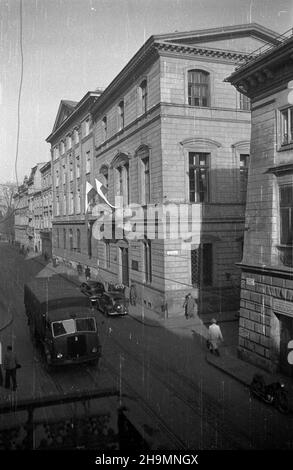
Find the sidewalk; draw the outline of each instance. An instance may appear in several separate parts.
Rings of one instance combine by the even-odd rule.
[[[12,313],[9,307],[5,306],[1,299],[0,300],[0,332],[2,331],[6,328],[12,323],[13,319]]]

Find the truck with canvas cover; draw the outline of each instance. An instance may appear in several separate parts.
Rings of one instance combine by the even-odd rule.
[[[101,349],[94,311],[90,304],[90,300],[81,293],[78,286],[58,276],[48,278],[36,278],[24,286],[24,304],[32,339],[41,346],[47,365],[59,365],[97,361],[101,355]]]

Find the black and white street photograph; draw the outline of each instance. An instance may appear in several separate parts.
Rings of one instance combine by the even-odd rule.
[[[132,465],[228,465],[230,456],[236,466],[242,459],[252,465],[251,450],[267,461],[293,448],[293,0],[0,0],[0,455],[23,462],[38,459],[39,465],[66,457],[65,466],[74,463],[126,468]]]

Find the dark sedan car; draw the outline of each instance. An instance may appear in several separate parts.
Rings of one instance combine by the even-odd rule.
[[[105,289],[103,283],[96,281],[91,280],[84,282],[80,285],[80,289],[82,293],[83,293],[89,297],[92,303],[96,303],[97,299],[105,292]]]
[[[123,316],[128,314],[128,301],[125,297],[122,292],[104,292],[97,300],[97,309],[103,313],[109,316]]]

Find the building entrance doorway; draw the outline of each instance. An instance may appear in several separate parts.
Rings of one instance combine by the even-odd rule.
[[[280,324],[280,360],[279,364],[281,372],[288,376],[293,377],[293,365],[288,364],[288,356],[289,352],[288,347],[289,340],[293,340],[293,317],[286,316],[281,314],[279,318]]]
[[[191,281],[193,286],[198,288],[203,287],[207,287],[212,286],[213,282],[213,252],[211,243],[203,243],[197,248],[191,250]]]

